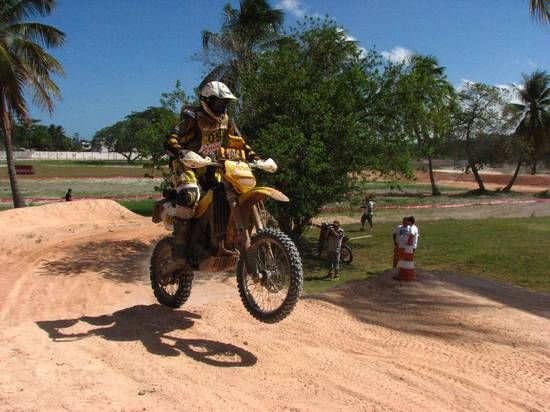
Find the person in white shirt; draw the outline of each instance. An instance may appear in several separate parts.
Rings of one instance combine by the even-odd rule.
[[[373,219],[374,207],[374,203],[372,199],[368,196],[367,195],[365,199],[365,203],[362,207],[363,209],[363,213],[361,217],[361,230],[364,230],[365,226],[365,222],[368,222],[371,230],[372,230],[373,226],[372,217]]]
[[[410,226],[410,232],[413,236],[413,251],[416,251],[418,245],[419,233],[418,227],[415,224],[415,220],[414,216],[409,216],[407,219]]]
[[[394,248],[393,263],[393,268],[396,268],[399,258],[399,248],[403,248],[408,240],[410,232],[409,219],[410,218],[404,217],[401,224],[396,227],[393,233]]]

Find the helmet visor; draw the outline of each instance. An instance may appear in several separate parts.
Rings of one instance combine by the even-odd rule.
[[[225,114],[229,103],[229,99],[220,99],[213,96],[209,98],[209,107],[215,115],[219,116]]]

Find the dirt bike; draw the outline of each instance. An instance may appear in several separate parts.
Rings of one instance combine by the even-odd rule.
[[[315,224],[315,226],[320,228],[320,231],[317,248],[317,253],[319,257],[320,257],[328,241],[328,236],[329,230],[332,225],[327,223],[322,223],[321,225]],[[348,243],[349,241],[349,236],[344,236],[342,240],[342,244],[340,250],[340,262],[347,264],[351,264],[353,260],[353,253],[351,248]]]
[[[241,300],[248,312],[257,320],[268,323],[276,323],[289,315],[297,303],[303,287],[303,270],[300,255],[293,241],[279,230],[267,227],[263,201],[268,198],[284,202],[290,201],[281,191],[267,187],[256,187],[256,180],[251,169],[258,169],[273,173],[278,168],[273,160],[249,162],[218,159],[215,163],[192,152],[188,152],[182,160],[185,166],[194,168],[211,166],[218,170],[219,181],[212,186],[200,200],[190,223],[187,252],[187,265],[178,267],[172,260],[173,236],[162,238],[156,245],[151,258],[150,277],[155,296],[162,305],[178,308],[189,298],[195,271],[214,272],[236,270],[238,288]],[[163,213],[164,222],[169,228],[175,213],[175,203],[167,201]]]

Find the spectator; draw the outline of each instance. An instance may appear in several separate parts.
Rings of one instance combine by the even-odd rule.
[[[399,249],[404,247],[407,241],[408,241],[408,237],[410,233],[409,219],[408,217],[404,217],[401,225],[397,226],[393,233],[394,250],[393,259],[393,268],[396,268],[399,258],[400,258],[399,253]]]
[[[65,195],[65,201],[72,201],[72,190],[70,187]]]
[[[371,231],[373,227],[372,216],[373,218],[374,204],[373,199],[368,196],[368,194],[365,198],[365,202],[363,206],[362,205],[363,211],[363,213],[361,217],[361,230],[365,230],[365,224],[366,220],[369,224],[370,228]]]
[[[327,276],[331,279],[337,279],[339,276],[340,252],[344,235],[344,230],[340,226],[339,221],[335,220],[328,230],[329,233],[328,238],[328,248],[329,268],[329,272]]]
[[[410,227],[410,232],[413,237],[413,251],[417,251],[416,250],[418,244],[419,232],[418,228],[415,224],[415,220],[414,216],[409,216],[407,219],[409,223]]]
[[[320,257],[327,243],[329,235],[329,230],[330,224],[326,222],[322,222],[321,225],[317,224],[312,224],[315,226],[319,228],[320,228],[319,239],[318,238],[317,251],[317,255]]]

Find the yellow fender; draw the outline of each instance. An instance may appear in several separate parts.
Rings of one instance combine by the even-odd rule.
[[[283,202],[289,202],[289,198],[281,192],[275,189],[268,187],[256,187],[239,196],[239,205],[241,206],[247,204],[251,205],[256,203],[268,197],[272,198],[275,200]]]

